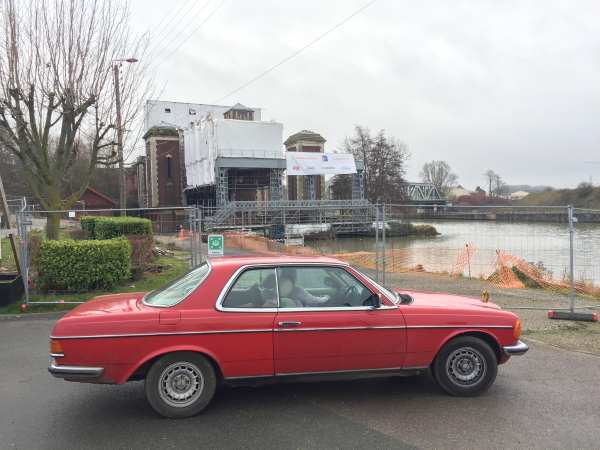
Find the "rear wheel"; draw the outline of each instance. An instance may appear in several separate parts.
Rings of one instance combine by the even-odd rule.
[[[449,394],[457,396],[476,396],[485,392],[493,383],[496,377],[498,364],[495,354],[488,344],[480,339],[468,336],[453,339],[444,345],[435,358],[431,368],[435,381]]]
[[[197,414],[207,406],[213,397],[216,386],[216,378],[214,370],[211,364],[204,356],[191,352],[178,352],[165,355],[157,360],[150,369],[145,379],[145,390],[148,401],[154,410],[165,417],[174,418],[183,418]]]

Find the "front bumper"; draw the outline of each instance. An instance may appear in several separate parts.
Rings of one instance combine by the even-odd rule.
[[[525,354],[529,349],[528,345],[521,341],[519,341],[515,344],[502,347],[503,353],[504,355],[511,356],[519,356]]]
[[[91,379],[100,377],[104,371],[104,368],[100,367],[69,366],[65,365],[57,365],[54,361],[48,369],[51,374],[56,378],[71,379]]]

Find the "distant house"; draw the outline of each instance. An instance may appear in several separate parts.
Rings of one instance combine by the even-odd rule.
[[[460,185],[456,187],[451,187],[449,193],[448,198],[452,199],[453,198],[457,198],[461,196],[478,195],[485,196],[485,191],[478,186],[475,190],[468,190],[464,188]]]
[[[526,196],[530,194],[531,193],[521,190],[508,195],[510,200],[517,200],[521,199]]]
[[[88,210],[90,215],[96,215],[113,216],[115,212],[106,210],[114,210],[118,203],[100,193],[92,188],[88,187],[77,201],[71,206],[70,210],[75,212],[75,216],[78,217],[85,214]],[[63,200],[63,203],[72,198],[76,194],[74,194]],[[104,210],[102,211],[90,211],[91,210]]]

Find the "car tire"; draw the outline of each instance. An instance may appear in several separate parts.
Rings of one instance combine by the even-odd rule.
[[[145,379],[145,389],[147,400],[155,411],[165,417],[172,418],[181,418],[193,416],[203,410],[210,402],[214,394],[216,386],[216,375],[211,363],[202,355],[191,352],[177,352],[162,356],[152,365]]]
[[[490,346],[482,340],[471,336],[453,338],[440,349],[434,360],[431,369],[433,377],[440,387],[450,394],[456,396],[468,397],[477,396],[488,390],[495,380],[497,373],[498,364],[496,356]]]

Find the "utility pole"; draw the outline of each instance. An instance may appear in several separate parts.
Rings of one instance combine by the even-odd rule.
[[[120,215],[123,216],[126,212],[126,192],[125,194],[126,183],[124,165],[123,148],[123,144],[122,140],[123,136],[121,118],[120,92],[119,85],[119,72],[120,64],[114,65],[115,91],[115,96],[117,119],[117,153],[119,161],[119,201]]]
[[[120,96],[119,73],[120,64],[114,64],[114,73],[115,93],[117,132],[117,154],[119,161],[119,201],[120,215],[122,216],[126,215],[126,178],[124,162],[123,147],[123,132],[121,118],[121,103]],[[130,63],[138,62],[138,60],[134,58],[129,58],[124,60],[116,60],[113,62],[120,62],[124,61]]]

